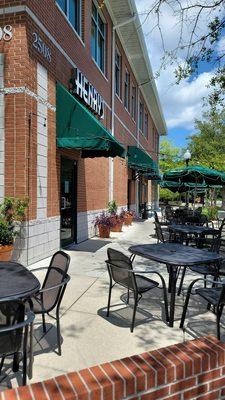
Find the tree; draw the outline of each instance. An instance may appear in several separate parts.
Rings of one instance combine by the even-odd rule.
[[[215,112],[215,110],[211,110],[211,111],[204,115],[203,120],[196,121],[196,126],[197,132],[190,137],[189,142],[189,147],[191,151],[192,157],[192,161],[211,168],[223,171],[225,172],[225,156],[224,158],[225,150],[225,111]],[[223,187],[222,192],[222,208],[225,208],[225,187]]]
[[[153,29],[158,29],[161,38],[164,54],[162,59],[161,68],[165,67],[169,64],[176,64],[175,71],[176,82],[178,83],[183,79],[188,77],[198,72],[198,69],[202,62],[212,63],[212,68],[215,68],[215,73],[210,83],[213,90],[209,97],[209,104],[215,106],[221,103],[225,94],[225,49],[223,36],[225,25],[225,14],[224,12],[225,0],[152,0],[151,5],[147,11],[144,19],[142,23],[143,25],[151,15],[155,21],[151,27],[151,33]],[[177,20],[176,29],[179,28],[179,33],[174,48],[167,49],[165,44],[166,30],[164,33],[161,21],[168,10],[172,11],[173,17]],[[217,45],[222,38],[221,46]]]
[[[161,140],[160,145],[159,166],[162,173],[166,172],[168,170],[179,167],[182,164],[181,157],[182,150],[178,147],[174,146],[171,140],[169,140],[165,138]]]

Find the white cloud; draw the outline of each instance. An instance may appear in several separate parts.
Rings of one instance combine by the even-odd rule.
[[[194,131],[194,122],[196,118],[201,118],[203,109],[202,104],[202,98],[207,96],[209,92],[208,84],[213,74],[213,71],[200,73],[194,80],[184,80],[178,85],[175,84],[175,78],[174,71],[176,67],[176,61],[173,65],[169,64],[161,73],[156,82],[166,121],[168,128],[175,128],[186,131]],[[136,0],[136,4],[143,26],[146,42],[153,71],[156,73],[160,66],[161,62],[161,58],[164,54],[161,37],[159,31],[153,28],[156,23],[156,15],[152,14],[145,22],[146,15],[146,11],[150,9],[153,0]],[[171,51],[177,47],[180,36],[180,26],[177,17],[169,7],[165,6],[160,17],[160,23],[164,40],[165,48]],[[195,10],[185,22],[183,31],[184,43],[188,40],[190,32],[196,12]],[[207,27],[206,22],[206,13],[199,22],[198,33],[199,37],[206,32]],[[225,49],[225,38],[222,38],[217,46],[217,50]],[[180,50],[177,55],[179,63],[184,59],[184,53]],[[186,1],[182,0],[183,4]]]

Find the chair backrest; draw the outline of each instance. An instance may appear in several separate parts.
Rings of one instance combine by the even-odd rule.
[[[130,259],[120,251],[110,248],[107,249],[108,260],[106,261],[108,269],[109,274],[113,280],[114,281],[119,284],[123,286],[132,290],[137,290],[137,287],[135,275],[128,271],[132,271],[132,263]]]
[[[162,230],[161,225],[157,222],[155,220],[155,229],[156,235],[158,242],[160,242],[164,243],[165,241]]]
[[[12,354],[19,351],[22,345],[23,331],[23,327],[17,328],[16,330],[16,325],[24,322],[25,312],[25,307],[24,303],[20,302],[5,302],[0,304],[0,330],[1,328],[0,337],[0,357],[6,355]]]
[[[57,251],[52,257],[51,261],[46,274],[43,284],[42,289],[45,289],[61,284],[64,280],[67,274],[70,262],[70,256],[62,251]],[[42,300],[45,311],[51,311],[56,306],[58,302],[61,298],[61,294],[63,289],[64,288],[61,287],[54,289],[42,293]]]

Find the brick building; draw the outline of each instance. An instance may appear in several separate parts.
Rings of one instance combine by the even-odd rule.
[[[29,197],[28,221],[17,244],[16,255],[27,265],[47,256],[63,245],[84,240],[94,234],[93,220],[100,211],[107,208],[108,201],[115,199],[119,206],[139,210],[140,204],[146,202],[154,205],[157,201],[157,185],[153,179],[157,173],[157,160],[159,137],[167,132],[155,85],[143,35],[134,0],[108,0],[102,1],[86,0],[0,0],[0,198],[7,196]]]

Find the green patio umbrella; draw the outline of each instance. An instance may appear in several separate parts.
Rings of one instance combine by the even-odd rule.
[[[179,183],[185,183],[204,184],[208,186],[221,185],[225,185],[225,173],[223,172],[208,168],[201,166],[197,165],[195,166],[191,166],[180,168],[173,169],[163,174],[163,180],[167,181],[171,181]]]

